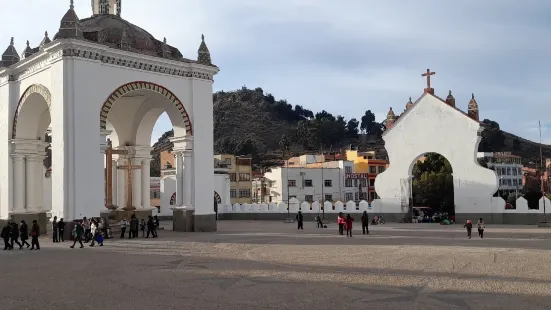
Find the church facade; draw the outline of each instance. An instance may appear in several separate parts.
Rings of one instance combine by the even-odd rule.
[[[167,113],[174,130],[173,142],[176,161],[177,196],[175,207],[195,210],[195,229],[202,231],[216,230],[212,198],[213,189],[213,130],[212,99],[213,77],[219,70],[211,61],[210,54],[203,37],[198,50],[198,56],[195,60],[184,58],[177,48],[169,45],[166,39],[160,41],[144,30],[121,18],[121,1],[92,0],[94,16],[79,20],[71,1],[70,7],[61,20],[57,34],[51,40],[47,33],[38,47],[32,48],[29,43],[20,56],[15,48],[14,38],[3,55],[0,70],[0,101],[6,103],[0,106],[0,166],[3,172],[0,176],[0,219],[19,218],[42,220],[48,216],[56,216],[67,221],[100,215],[103,210],[118,210],[151,212],[149,168],[152,129],[161,113]],[[51,204],[44,203],[44,179],[51,176]],[[44,161],[46,151],[51,152],[51,164]],[[106,158],[106,150],[112,155]],[[51,144],[46,134],[51,135]]]

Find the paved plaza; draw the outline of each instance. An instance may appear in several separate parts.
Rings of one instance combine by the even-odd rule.
[[[42,251],[0,251],[0,266],[2,273],[0,296],[2,310],[23,309],[134,309],[349,309],[551,309],[551,230],[517,226],[489,226],[484,239],[468,239],[461,225],[442,226],[431,224],[390,224],[371,227],[371,234],[365,237],[356,226],[354,238],[337,235],[334,224],[326,229],[316,229],[313,223],[305,223],[305,230],[297,231],[295,225],[281,222],[237,221],[220,221],[218,233],[179,233],[161,230],[159,239],[107,240],[104,247],[69,249],[69,243],[52,244],[45,236],[41,241]]]

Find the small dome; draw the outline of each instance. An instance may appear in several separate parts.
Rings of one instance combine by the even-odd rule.
[[[477,110],[478,106],[477,101],[475,99],[474,94],[473,92],[471,100],[469,101],[468,108],[471,109],[476,108]]]
[[[394,118],[395,116],[395,115],[391,106],[388,113],[387,112],[387,117],[393,116]]]
[[[453,97],[452,92],[453,91],[449,90],[449,95],[448,93],[447,99],[451,99],[455,100],[454,95]]]
[[[409,100],[406,104],[406,110],[410,109],[413,105],[413,103],[411,97],[409,97]]]
[[[452,96],[452,92],[453,91],[449,90],[449,93],[447,97],[446,98],[445,102],[449,105],[453,107],[455,107],[455,99],[453,95]]]
[[[12,36],[10,43],[8,47],[2,55],[2,66],[8,67],[20,61],[20,58],[18,53],[14,46],[14,39]]]

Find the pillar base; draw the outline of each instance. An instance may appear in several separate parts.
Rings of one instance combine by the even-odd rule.
[[[37,224],[39,225],[40,229],[40,234],[43,235],[47,234],[47,229],[50,224],[48,217],[46,212],[42,212],[38,211],[39,212],[30,212],[14,213],[10,213],[10,219],[15,222],[19,225],[22,220],[24,220],[28,226],[30,232],[32,225],[33,220],[37,220]]]
[[[217,227],[216,214],[208,214],[206,215],[195,215],[194,218],[194,231],[197,232],[213,232],[217,231]]]
[[[176,207],[171,209],[173,210],[173,231],[184,232],[194,232],[194,210],[181,207]]]

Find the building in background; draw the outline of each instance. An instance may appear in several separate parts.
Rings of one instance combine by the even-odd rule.
[[[478,152],[477,156],[480,162],[484,164],[489,168],[495,170],[498,176],[499,180],[498,196],[506,197],[511,193],[516,194],[523,192],[523,170],[522,159],[520,156],[512,155],[511,152]]]
[[[346,150],[346,160],[353,162],[353,168],[346,177],[346,185],[362,189],[359,192],[360,197],[354,200],[366,200],[371,201],[378,198],[378,197],[375,191],[375,179],[378,174],[386,170],[389,162],[385,159],[380,159],[376,158],[376,152],[374,151],[360,152],[356,150]]]
[[[160,202],[161,190],[160,186],[161,182],[161,178],[159,177],[150,177],[150,206],[158,209],[160,208],[161,200]]]
[[[345,175],[347,170],[353,172],[353,163],[346,161],[325,161],[325,155],[304,155],[302,156],[289,159],[288,164],[281,167],[274,168],[270,171],[265,173],[263,181],[266,187],[265,196],[261,198],[265,203],[274,202],[287,202],[290,198],[295,198],[302,202],[305,201],[311,202],[316,201],[320,202],[327,201],[333,202],[340,201],[346,202],[354,199],[358,192],[358,188],[350,187],[345,187]]]
[[[221,162],[225,163],[229,167],[230,191],[231,204],[235,204],[252,203],[252,171],[253,173],[252,164],[252,157],[237,156],[229,154],[219,154],[214,157]]]

